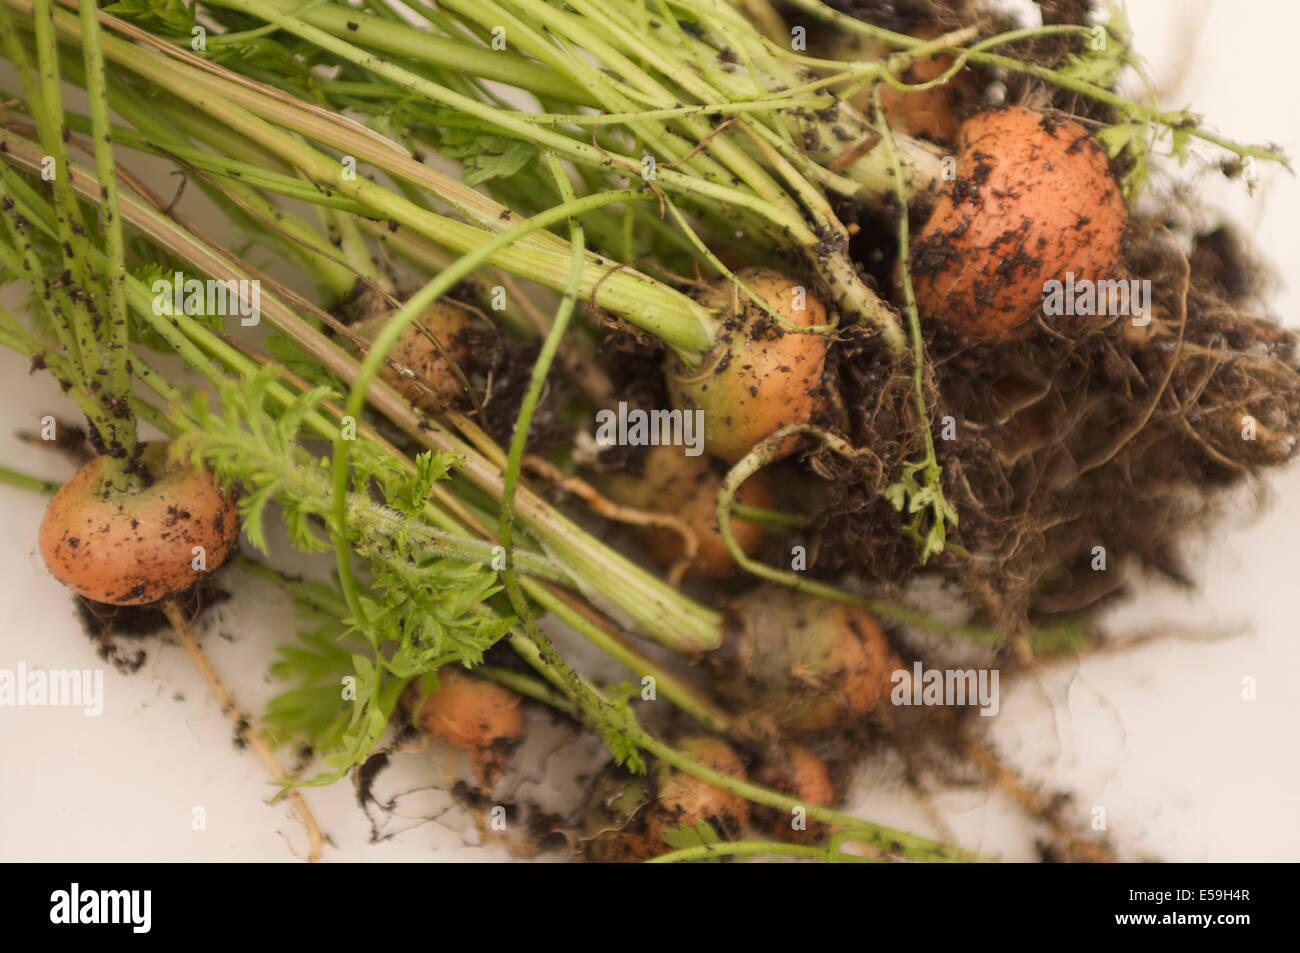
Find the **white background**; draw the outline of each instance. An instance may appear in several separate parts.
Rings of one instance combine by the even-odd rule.
[[[1181,623],[1201,631],[1240,626],[1242,635],[1213,642],[1167,639],[1139,648],[1058,666],[1038,678],[1007,686],[991,737],[1031,780],[1074,793],[1081,818],[1100,805],[1122,857],[1176,860],[1300,860],[1300,761],[1295,756],[1300,640],[1292,599],[1300,566],[1300,467],[1270,478],[1271,504],[1258,516],[1247,509],[1196,549],[1197,597],[1151,587],[1116,616],[1116,629],[1134,631],[1151,622]],[[105,713],[94,719],[68,708],[0,709],[0,860],[291,860],[305,854],[305,836],[285,805],[266,806],[269,791],[260,763],[231,744],[232,731],[179,647],[151,644],[144,669],[130,677],[105,667]],[[1274,141],[1300,156],[1300,111],[1295,108],[1294,38],[1300,31],[1300,5],[1286,0],[1130,0],[1129,16],[1166,106],[1192,105],[1227,135],[1241,141]],[[43,505],[32,494],[0,485],[0,668],[99,668],[66,591],[46,573],[34,548]],[[467,815],[452,809],[434,824],[414,820],[446,808],[450,756],[436,749],[399,756],[383,791],[416,790],[399,805],[411,829],[374,845],[348,782],[307,794],[331,842],[326,860],[507,860],[501,845],[483,846]],[[205,647],[245,708],[257,711],[274,688],[264,675],[275,646],[291,639],[296,620],[277,590],[227,574],[235,598],[204,617]],[[1205,201],[1245,228],[1280,276],[1268,299],[1271,312],[1300,325],[1293,264],[1300,255],[1300,188],[1286,173],[1266,168],[1255,197],[1208,174],[1197,177]],[[22,360],[0,352],[0,460],[59,481],[71,472],[64,460],[16,441],[15,429],[36,430],[43,412],[76,416],[46,375],[28,376]],[[933,805],[964,846],[1014,859],[1032,859],[1035,833],[1000,796],[966,790],[937,793]],[[868,765],[859,775],[848,808],[862,816],[927,834],[941,831],[891,777]],[[547,740],[532,753],[521,794],[543,785],[566,789],[570,761],[591,762],[594,745],[534,717]],[[1241,700],[1244,676],[1258,680],[1258,701]],[[205,810],[206,830],[191,829],[195,807]]]

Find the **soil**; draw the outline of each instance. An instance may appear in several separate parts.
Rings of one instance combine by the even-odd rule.
[[[121,606],[99,603],[81,596],[74,596],[83,631],[94,646],[97,656],[123,674],[133,674],[141,668],[147,659],[147,650],[160,630],[170,630],[170,625],[159,604]],[[214,578],[207,577],[197,585],[174,598],[188,616],[193,617],[206,607],[223,602],[230,598],[230,593],[218,585]]]
[[[1048,325],[1041,321],[994,340],[971,344],[923,321],[926,350],[925,395],[947,496],[961,516],[949,540],[973,555],[954,549],[928,566],[959,582],[983,619],[1017,633],[1053,615],[1093,609],[1123,592],[1130,568],[1143,566],[1183,585],[1182,545],[1212,523],[1236,490],[1265,468],[1289,461],[1300,442],[1300,353],[1296,335],[1258,313],[1256,297],[1266,278],[1234,230],[1222,226],[1194,236],[1170,234],[1164,223],[1187,219],[1173,198],[1167,206],[1129,224],[1119,276],[1151,281],[1153,321],[1140,329],[1127,317]],[[898,523],[898,514],[879,495],[907,462],[921,459],[924,447],[907,360],[893,366],[849,330],[833,350],[831,365],[844,405],[843,430],[865,454],[852,464],[823,451],[812,456],[812,468],[828,482],[830,499],[817,515],[820,532],[816,573],[834,577],[847,569],[897,592],[921,567],[912,540],[879,530]],[[974,4],[933,0],[833,0],[836,8],[893,29],[914,30],[923,22],[951,28],[976,21],[985,35],[1008,25],[980,18]],[[893,224],[888,210],[862,214],[851,250],[874,284],[900,307]],[[1089,121],[1109,121],[1106,111],[1024,77],[1006,77],[1006,99]],[[1072,48],[1059,37],[1016,46],[1013,55],[1049,66],[1059,64]],[[1088,0],[1043,0],[1044,22],[1084,22]],[[915,202],[911,211],[914,235],[929,213],[928,202]],[[1192,248],[1186,260],[1176,248],[1180,241]]]
[[[1139,331],[1127,317],[1069,332],[1043,327],[995,341],[971,344],[933,330],[927,331],[927,404],[936,432],[948,421],[953,439],[936,441],[946,493],[961,515],[951,540],[975,556],[945,555],[933,566],[959,580],[987,619],[1018,632],[1051,613],[1083,611],[1123,592],[1123,566],[1139,565],[1184,583],[1180,545],[1219,515],[1231,491],[1265,468],[1289,461],[1300,442],[1300,350],[1295,334],[1250,310],[1263,277],[1242,252],[1242,240],[1224,227],[1195,237],[1190,260],[1184,260],[1159,222],[1145,219],[1131,227],[1125,263],[1130,276],[1152,282],[1152,324]],[[823,513],[819,572],[855,569],[867,578],[900,584],[921,567],[910,540],[882,536],[878,527],[898,518],[878,494],[922,448],[906,367],[882,366],[851,345],[838,350],[836,366],[853,442],[874,451],[867,460],[850,465],[825,453],[816,464],[831,476],[831,503]],[[1105,551],[1106,569],[1099,570],[1097,546]],[[1242,438],[1253,420],[1253,438]]]
[[[541,347],[541,342],[504,342],[493,361],[486,369],[487,392],[481,404],[482,426],[501,446],[509,446],[523,400],[530,386],[533,367]],[[573,428],[563,419],[562,410],[570,393],[569,385],[558,372],[553,372],[548,378],[534,411],[528,437],[527,450],[532,453],[543,454],[553,446],[570,444]]]
[[[1053,617],[1094,609],[1124,592],[1130,568],[1150,569],[1181,585],[1188,585],[1181,554],[1187,540],[1208,526],[1256,474],[1292,459],[1300,443],[1300,340],[1255,310],[1264,276],[1238,234],[1225,226],[1184,238],[1191,250],[1185,258],[1164,223],[1181,219],[1172,206],[1131,223],[1122,260],[1127,275],[1152,282],[1152,321],[1141,329],[1125,318],[1064,328],[1039,324],[995,340],[973,343],[926,324],[922,398],[935,435],[945,494],[960,514],[947,552],[922,566],[915,542],[894,531],[900,516],[880,495],[908,463],[921,459],[926,444],[914,398],[911,362],[887,360],[871,336],[845,326],[832,346],[826,378],[838,393],[835,425],[863,452],[852,462],[825,451],[810,451],[801,477],[790,460],[780,466],[783,480],[811,487],[790,495],[813,521],[810,574],[835,580],[850,572],[890,596],[923,570],[955,581],[980,619],[1016,634]],[[972,711],[902,710],[876,713],[809,743],[828,763],[838,790],[867,751],[891,745],[902,755],[909,782],[990,783],[969,754]],[[473,329],[462,370],[477,392],[457,408],[473,415],[496,441],[508,445],[540,345],[507,341],[491,330]],[[828,0],[834,8],[900,33],[978,24],[981,37],[1004,31],[1011,23],[970,0]],[[148,638],[168,624],[157,606],[114,607],[78,599],[84,628],[100,656],[125,673],[143,666]],[[633,406],[667,407],[662,349],[626,326],[610,322],[601,349],[607,371]],[[898,307],[893,216],[908,213],[919,227],[931,209],[923,198],[907,210],[845,209],[842,219],[861,226],[850,248],[871,285]],[[479,814],[504,805],[512,830],[525,830],[521,853],[576,840],[577,823],[525,802],[505,802],[463,780],[452,791],[455,801]],[[1095,124],[1113,119],[1108,109],[1022,75],[1001,76],[1006,99]],[[572,443],[572,426],[563,413],[570,393],[556,373],[546,385],[528,438],[531,452]],[[358,804],[367,812],[394,813],[395,802],[376,799],[375,782],[414,731],[406,726],[390,746],[373,754],[354,774]],[[612,849],[614,856],[638,856],[664,819],[638,808]],[[1074,48],[1066,38],[1024,41],[999,52],[1044,65],[1059,66]],[[1040,0],[1044,23],[1084,22],[1092,6],[1089,0]],[[647,448],[621,447],[600,454],[599,468],[638,473]],[[349,321],[390,307],[370,292],[360,292],[340,310]],[[209,580],[181,598],[188,613],[229,597]],[[1041,845],[1042,860],[1076,859],[1078,847],[1058,831]],[[1047,825],[1058,824],[1066,796],[1053,794],[1032,809]],[[969,108],[994,80],[989,73],[971,68]],[[517,669],[523,664],[501,644],[489,653],[489,661]],[[741,751],[752,764],[768,753],[753,741]],[[734,598],[750,581],[739,577],[724,590]],[[1244,419],[1254,422],[1253,438],[1242,439]]]
[[[806,455],[805,492],[790,494],[815,521],[812,574],[837,580],[848,571],[884,596],[897,595],[921,570],[955,581],[979,618],[1013,635],[1065,615],[1091,612],[1122,594],[1140,568],[1186,587],[1185,549],[1251,489],[1265,470],[1291,461],[1300,446],[1300,337],[1260,312],[1257,296],[1268,279],[1239,233],[1226,226],[1176,235],[1172,223],[1205,217],[1185,214],[1194,197],[1180,196],[1129,223],[1117,276],[1151,282],[1150,322],[1144,326],[1125,316],[1048,326],[1042,319],[1006,336],[972,344],[924,321],[923,391],[947,495],[961,516],[946,553],[922,566],[915,542],[886,528],[899,526],[899,515],[880,495],[907,463],[923,459],[924,437],[915,402],[910,358],[893,364],[869,336],[844,327],[828,362],[843,413],[838,427],[862,453],[851,463],[825,450]],[[1086,839],[1065,824],[1069,794],[1034,795],[977,738],[969,712],[878,710],[868,721],[820,740],[818,749],[838,779],[886,741],[902,755],[911,784],[921,780],[1002,787],[1046,828],[1039,850],[1044,861],[1110,859],[1109,845]],[[830,0],[832,6],[890,29],[914,33],[923,23],[949,30],[977,21],[985,37],[1010,26],[961,0]],[[842,217],[861,226],[850,248],[870,283],[900,309],[894,211],[847,209]],[[1004,76],[1005,100],[1094,125],[1114,121],[1110,110],[1025,76]],[[1018,44],[1004,53],[1056,67],[1075,49],[1066,38],[1046,38]],[[615,375],[660,400],[651,382],[658,355],[627,347],[618,357],[632,373]],[[1041,0],[1044,23],[1084,23],[1092,6],[1088,0]],[[930,202],[918,199],[909,210],[914,234],[930,213]],[[636,455],[605,453],[602,465],[635,470]],[[635,849],[646,824],[644,811],[624,829]],[[971,70],[976,84],[993,78]],[[738,578],[729,595],[748,584]],[[1226,177],[1240,172],[1225,162]]]

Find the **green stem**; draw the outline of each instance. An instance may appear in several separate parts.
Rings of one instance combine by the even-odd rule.
[[[0,201],[0,218],[4,232],[15,251],[14,258],[10,260],[9,269],[13,275],[25,275],[30,288],[43,292],[38,299],[61,346],[69,361],[77,365],[79,351],[73,327],[60,317],[72,313],[74,306],[67,288],[59,282],[50,282],[45,279],[43,268],[29,237],[29,229],[32,223],[30,216],[18,212],[15,207]],[[8,166],[0,166],[0,179],[8,196],[16,192],[25,184]],[[71,378],[80,389],[83,379],[81,370],[75,370]],[[40,167],[42,149],[35,148],[36,169]],[[7,145],[8,135],[0,129],[0,142]],[[51,296],[47,299],[44,294],[47,289]]]
[[[6,240],[0,247],[0,266],[15,276],[23,276],[33,294],[45,309],[50,322],[56,328],[60,327],[61,306],[71,308],[65,302],[67,295],[63,289],[51,292],[51,301],[46,300],[43,293],[50,288],[28,232],[32,225],[39,227],[43,223],[26,213],[18,200],[13,198],[0,212],[0,235]],[[76,364],[76,350],[51,351],[33,337],[5,310],[0,310],[6,334],[22,347],[29,358],[40,357],[91,422],[103,414],[103,408],[90,392],[82,369]],[[11,169],[0,165],[0,181],[5,187],[6,198],[18,195],[25,184]]]
[[[84,294],[89,295],[93,286],[84,261],[87,235],[80,208],[68,184],[68,159],[63,137],[64,121],[61,85],[52,0],[34,0],[33,22],[39,83],[34,98],[29,96],[28,106],[36,123],[42,144],[54,161],[50,179],[59,213],[59,238],[65,261]],[[84,307],[74,314],[82,324],[78,326],[78,343],[83,348],[82,363],[86,374],[94,374],[99,368],[97,340],[87,312]]]
[[[585,241],[583,229],[576,217],[570,216],[568,222],[572,255],[571,273],[551,326],[533,366],[528,387],[520,406],[508,451],[501,496],[499,529],[500,543],[505,549],[507,568],[512,568],[514,507],[515,492],[534,414],[550,369],[574,310],[582,272]],[[557,185],[563,204],[570,206],[576,201],[572,186],[559,161],[553,153],[547,152],[542,156]]]
[[[349,179],[342,164],[277,128],[248,109],[254,108],[301,133],[378,162],[387,171],[399,170],[439,189],[439,196],[453,202],[461,212],[504,231],[508,212],[482,195],[398,152],[390,141],[381,149],[376,135],[318,109],[314,111],[261,91],[259,87],[162,59],[150,50],[105,36],[104,51],[106,58],[165,88],[238,134],[252,139],[324,186],[362,202],[380,216],[463,253],[480,247],[488,236],[485,229],[430,213],[361,175]],[[707,311],[688,297],[630,269],[594,263],[583,269],[583,295],[664,340],[692,364],[712,343],[716,320]],[[545,238],[513,248],[500,246],[497,264],[516,274],[561,290],[569,272],[562,264],[564,243],[547,232]],[[81,41],[77,18],[55,15],[55,27],[73,43]],[[725,195],[738,201],[746,199],[745,193],[723,188]],[[649,197],[626,189],[625,200],[644,200]],[[605,162],[605,155],[586,145],[597,162]],[[22,10],[23,0],[0,0]]]
[[[574,200],[523,222],[493,237],[459,259],[409,299],[389,320],[373,342],[358,370],[346,403],[347,414],[355,419],[360,419],[368,388],[376,376],[382,363],[407,327],[440,297],[492,257],[494,253],[532,232],[585,210],[642,197],[632,189]],[[340,434],[334,438],[333,471],[336,528],[335,545],[341,573],[345,573],[344,590],[352,610],[361,624],[365,624],[366,614],[356,597],[355,588],[349,581],[347,541],[343,530],[346,525],[344,508],[349,464],[349,442]]]
[[[60,488],[60,483],[29,475],[13,469],[0,465],[0,483],[48,495],[52,494]]]
[[[682,849],[658,856],[644,863],[663,864],[707,860],[728,856],[750,857],[775,855],[817,860],[834,863],[874,863],[878,860],[843,853],[830,848],[771,841],[721,841],[717,843]]]
[[[656,697],[661,696],[708,730],[720,734],[729,734],[734,728],[733,719],[707,696],[611,633],[543,585],[524,578],[522,587],[537,603],[560,620],[573,628],[599,649],[617,661],[639,678],[650,677],[654,679]]]
[[[575,708],[569,700],[543,681],[514,670],[488,665],[481,665],[473,668],[474,673],[512,690],[523,696],[531,698],[566,714],[575,715]]]
[[[1124,115],[1173,128],[1184,129],[1191,135],[1241,156],[1251,156],[1281,163],[1290,171],[1291,166],[1282,153],[1267,147],[1238,144],[1206,129],[1196,122],[1188,126],[1186,114],[1164,112],[1155,107],[1133,101],[1105,88],[1047,67],[992,53],[965,51],[959,46],[947,48],[960,56],[964,51],[971,64],[1003,69],[1035,77],[1058,87],[1114,108]],[[820,0],[788,0],[793,6],[845,32],[870,37],[903,49],[915,47],[930,42],[923,39],[883,29],[833,9]],[[1039,34],[1052,29],[1068,32],[1078,28],[1067,26],[1026,31],[1027,35]]]
[[[536,623],[514,570],[513,539],[514,499],[525,447],[534,412],[548,371],[572,313],[581,274],[585,242],[582,227],[571,214],[568,221],[573,259],[569,282],[541,351],[534,365],[528,390],[521,404],[509,450],[500,499],[499,539],[506,552],[506,564],[501,574],[510,601],[523,624],[530,641],[536,645],[545,661],[552,667],[558,667],[559,657]],[[575,202],[574,193],[561,165],[552,153],[545,153],[544,159],[559,188],[564,207],[572,207]],[[569,680],[572,697],[583,707],[599,700],[584,692],[575,673]]]
[[[113,320],[111,343],[118,347],[126,342],[124,279],[125,270],[123,233],[117,210],[118,189],[100,31],[95,4],[80,4],[80,10],[84,41],[83,47],[85,88],[89,100],[94,159],[102,197],[102,226],[111,272],[108,276],[109,317]],[[125,377],[124,365],[121,374]]]
[[[258,8],[293,16],[336,37],[351,37],[359,44],[416,61],[527,89],[539,95],[584,105],[598,105],[588,90],[552,70],[526,59],[511,51],[485,49],[463,38],[449,38],[408,24],[361,14],[347,7],[331,4],[302,11],[297,0],[260,0]]]
[[[786,532],[804,529],[809,525],[808,521],[796,514],[734,502],[731,508],[732,516],[743,521],[758,524],[777,532]]]
[[[566,566],[573,580],[593,603],[629,629],[686,655],[717,647],[721,617],[678,592],[618,552],[601,543],[530,492],[523,491],[516,502],[519,515],[550,553]],[[417,443],[437,452],[453,452],[462,458],[461,471],[483,491],[499,498],[502,489],[500,468],[437,424],[416,414],[407,401],[385,384],[372,381],[366,394],[372,404]],[[123,214],[134,227],[203,274],[222,279],[249,277],[240,267],[171,220],[130,198],[123,198]],[[272,294],[262,295],[262,316],[342,381],[355,381],[359,372],[357,362]],[[39,169],[39,151],[18,137],[0,130],[9,160]],[[78,192],[93,201],[98,191],[92,178],[76,168],[72,174]],[[248,367],[248,362],[225,345],[215,341],[235,367]],[[320,424],[316,432],[331,440],[339,434],[338,425]],[[213,337],[207,329],[195,326],[194,333],[206,340]],[[187,316],[176,316],[185,328],[194,324]],[[287,404],[293,396],[276,397]]]
[[[85,87],[90,103],[94,156],[102,201],[100,221],[105,237],[107,261],[104,267],[104,279],[107,289],[107,321],[105,373],[104,387],[114,396],[125,398],[131,391],[131,377],[128,367],[128,324],[125,294],[125,248],[119,211],[117,178],[111,134],[107,92],[97,4],[83,0],[79,9],[84,39]],[[103,466],[107,482],[120,490],[138,488],[141,484],[140,477],[123,473],[123,467],[135,460],[137,440],[136,427],[128,409],[125,419],[119,417],[112,430],[113,452],[106,455]]]
[[[908,197],[904,189],[900,164],[892,133],[883,111],[880,96],[880,86],[872,89],[872,105],[875,120],[894,175],[897,216],[898,259],[900,263],[905,312],[911,339],[911,353],[913,364],[913,390],[919,424],[925,444],[926,459],[929,464],[937,465],[931,425],[924,395],[924,377],[925,355],[922,334],[910,269],[909,217],[907,210]]]

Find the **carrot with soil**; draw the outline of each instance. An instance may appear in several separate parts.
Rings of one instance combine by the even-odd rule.
[[[912,249],[911,268],[921,314],[971,337],[1005,334],[1042,314],[1046,283],[1071,275],[1079,282],[1115,279],[1128,213],[1101,143],[1082,125],[1014,105],[976,115],[962,124],[955,186],[942,194]]]
[[[841,738],[879,706],[898,663],[864,599],[825,582],[845,553],[898,552],[896,508],[905,514],[904,543],[966,581],[992,560],[980,476],[995,465],[1040,464],[1052,455],[972,438],[946,447],[930,431],[939,410],[968,425],[963,387],[1053,374],[1027,324],[1036,286],[1064,271],[1100,278],[1115,264],[1128,215],[1106,159],[1117,133],[1014,105],[968,121],[953,183],[910,248],[908,213],[925,214],[939,153],[891,132],[883,89],[912,65],[933,89],[987,47],[974,28],[912,47],[885,62],[850,67],[775,50],[729,7],[679,0],[662,22],[637,24],[633,4],[518,0],[444,4],[427,31],[326,4],[222,2],[210,5],[261,17],[277,30],[263,39],[284,56],[241,78],[109,13],[105,22],[134,42],[104,40],[42,3],[38,42],[96,43],[122,73],[114,89],[128,118],[187,168],[293,198],[320,197],[330,234],[360,284],[398,286],[358,237],[443,246],[424,262],[423,286],[396,312],[356,329],[360,366],[308,320],[314,307],[269,282],[265,310],[295,371],[186,315],[144,317],[147,327],[220,389],[221,413],[178,403],[144,358],[130,368],[166,402],[193,458],[249,490],[241,509],[250,540],[264,546],[260,512],[271,499],[283,505],[294,544],[309,552],[332,547],[339,588],[329,611],[355,653],[315,638],[285,671],[356,675],[356,703],[339,706],[337,684],[304,684],[282,699],[279,727],[326,740],[329,783],[372,751],[403,695],[420,725],[468,754],[481,783],[494,782],[522,728],[522,696],[549,702],[597,732],[620,764],[652,772],[632,781],[614,770],[593,801],[592,851],[626,855],[704,849],[741,834],[752,800],[784,821],[805,806],[814,836],[848,832],[887,856],[929,859],[962,855],[831,811],[830,770],[790,737]],[[628,332],[679,410],[704,414],[705,451],[734,465],[728,476],[672,447],[652,447],[640,482],[616,474],[609,494],[625,506],[668,511],[647,540],[653,558],[716,577],[739,565],[804,592],[765,587],[726,601],[724,615],[675,591],[563,518],[521,480],[550,365],[584,302],[593,338],[611,324]],[[511,368],[526,385],[505,452],[467,414],[445,413],[464,388],[466,311],[445,296],[490,264],[563,294],[534,365]],[[1099,372],[1131,361],[1143,411],[1115,434],[1070,447],[1081,487],[1140,441],[1172,430],[1184,344],[1210,364],[1209,301],[1187,286],[1182,312],[1161,298],[1148,337],[1078,351]],[[754,567],[764,528],[731,511],[736,500],[764,510],[772,501],[763,467],[807,448],[837,510],[828,522],[863,534],[848,545],[822,547],[816,576]],[[624,686],[596,686],[564,660],[536,619],[544,611],[577,629],[707,729],[729,736],[665,744],[640,725]],[[249,274],[247,263],[133,201],[103,202],[73,168],[67,178],[89,207],[124,215],[159,249],[214,275]],[[507,61],[569,113],[509,111],[477,79],[504,77],[470,35],[502,15],[512,23]],[[696,657],[734,713],[622,641],[621,625]],[[853,265],[847,244],[852,234],[872,254],[898,253],[897,316]],[[1235,382],[1230,392],[1260,412],[1271,456],[1287,456],[1288,408]],[[464,673],[504,638],[536,675],[493,672],[511,691]],[[305,48],[326,52],[343,70],[301,100],[291,71]],[[195,105],[206,111],[197,149],[151,124],[145,94],[178,123]],[[50,560],[72,563],[76,508],[50,522]],[[822,91],[872,81],[870,123]],[[464,161],[461,183],[409,158],[426,144]],[[40,197],[17,181],[5,234],[20,235]],[[400,100],[388,139],[341,117],[344,108],[375,115]],[[308,258],[307,272],[333,295],[352,287],[350,278]],[[334,153],[341,150],[397,181],[346,177]],[[265,222],[281,220],[261,191],[229,189]],[[39,154],[6,129],[7,160],[30,169]],[[871,577],[873,586],[899,583],[913,566],[899,558]],[[1201,440],[1223,439],[1224,409],[1208,407]],[[369,407],[399,426],[401,437],[378,439]],[[3,264],[37,279],[16,239]],[[196,524],[173,541],[221,550]],[[310,446],[322,437],[335,446],[333,477]],[[53,351],[41,359],[63,380],[76,365]],[[897,250],[871,219],[895,214]],[[302,222],[273,227],[319,248]],[[458,129],[492,139],[456,153]],[[31,343],[6,321],[0,331],[32,355]],[[544,463],[563,478],[576,453]],[[1114,215],[1082,220],[1083,199]],[[105,525],[137,518],[123,501]],[[99,398],[73,387],[92,419]],[[145,595],[129,579],[110,596]],[[332,402],[339,383],[353,388],[344,407]],[[147,483],[124,456],[124,480]],[[131,486],[143,512],[152,487]],[[127,301],[136,303],[138,278],[127,274]],[[743,780],[751,763],[770,788]],[[555,38],[583,55],[557,55]]]

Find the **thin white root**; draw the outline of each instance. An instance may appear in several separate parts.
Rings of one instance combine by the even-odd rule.
[[[977,739],[967,736],[962,743],[963,749],[972,762],[985,772],[992,782],[1016,801],[1027,814],[1043,822],[1052,830],[1058,844],[1063,847],[1073,859],[1094,863],[1115,863],[1117,858],[1106,845],[1089,840],[1074,830],[1058,816],[1050,804],[1028,787],[1016,772],[1002,761],[989,746]]]
[[[168,600],[162,604],[162,609],[170,624],[224,712],[235,725],[241,740],[255,752],[269,773],[279,782],[288,779],[276,760],[270,748],[255,728],[252,718],[241,710],[215,672],[198,642],[186,614],[174,600]],[[298,789],[290,788],[287,795],[307,829],[310,842],[308,860],[313,863],[320,861],[323,838],[317,822]]]

